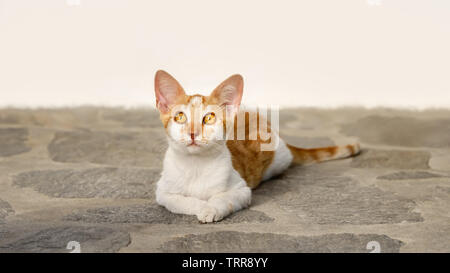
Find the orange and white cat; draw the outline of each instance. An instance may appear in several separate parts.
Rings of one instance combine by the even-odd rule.
[[[219,221],[228,215],[249,206],[251,202],[251,189],[257,187],[261,182],[281,173],[294,163],[302,164],[347,157],[358,154],[360,149],[359,144],[312,149],[303,149],[286,144],[268,124],[267,132],[271,132],[270,139],[263,140],[258,131],[256,139],[248,139],[253,127],[249,126],[249,115],[245,116],[245,122],[238,126],[236,119],[243,92],[243,78],[239,75],[233,75],[221,83],[209,96],[195,95],[187,95],[180,84],[169,73],[159,70],[155,76],[155,87],[156,105],[166,132],[169,145],[164,158],[163,169],[156,191],[156,202],[174,213],[196,215],[199,221],[205,223]],[[277,144],[274,150],[262,150],[261,145],[270,141]],[[239,130],[245,130],[245,140],[237,140],[236,135]],[[233,120],[233,130],[228,130],[227,121]],[[265,118],[257,114],[258,119]]]

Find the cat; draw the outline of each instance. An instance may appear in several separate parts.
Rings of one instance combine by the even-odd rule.
[[[215,88],[209,96],[196,95],[187,95],[178,81],[165,71],[159,70],[155,76],[155,88],[156,106],[160,113],[160,118],[165,129],[169,145],[163,161],[163,169],[156,188],[156,202],[173,213],[195,215],[201,223],[217,222],[232,213],[249,206],[251,202],[251,189],[255,188],[263,181],[280,174],[293,164],[304,164],[354,156],[360,152],[359,144],[311,149],[303,149],[286,144],[279,136],[278,132],[272,131],[268,122],[267,129],[271,137],[264,140],[258,132],[257,137],[249,140],[249,136],[255,128],[249,126],[249,114],[245,114],[245,124],[236,122],[243,92],[243,77],[237,74],[229,77]],[[271,141],[277,143],[275,150],[263,150],[260,146]],[[240,129],[245,131],[245,140],[239,140],[236,136]],[[234,120],[233,131],[227,126],[227,121]],[[257,114],[258,120],[267,118]]]

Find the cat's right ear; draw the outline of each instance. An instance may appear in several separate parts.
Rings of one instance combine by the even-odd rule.
[[[158,70],[155,75],[155,88],[156,106],[159,110],[159,111],[163,113],[167,113],[176,102],[179,97],[186,95],[182,87],[175,78],[174,78],[168,73],[162,70]]]
[[[227,111],[226,110],[227,116],[232,117],[238,112],[239,106],[241,102],[243,91],[243,78],[240,74],[236,74],[231,76],[224,81],[218,86],[213,91],[210,96],[212,104],[214,104],[220,107],[226,107]]]

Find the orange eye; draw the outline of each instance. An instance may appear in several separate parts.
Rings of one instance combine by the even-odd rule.
[[[211,112],[211,113],[206,114],[203,119],[203,123],[209,125],[214,124],[214,123],[216,119],[215,114]]]
[[[182,112],[178,112],[174,117],[174,121],[181,124],[185,123],[187,119],[185,114]]]

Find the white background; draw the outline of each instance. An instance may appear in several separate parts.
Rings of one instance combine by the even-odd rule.
[[[244,101],[248,104],[277,104],[283,106],[310,106],[329,107],[350,105],[412,107],[450,107],[450,0],[312,0],[308,1],[221,0],[143,1],[127,0],[80,0],[80,5],[70,6],[66,0],[0,0],[0,106],[71,106],[83,104],[134,106],[154,105],[153,77],[156,69],[165,69],[179,80],[188,92],[207,94],[221,81],[233,73],[240,73],[245,77]],[[380,5],[368,4],[379,1]]]

